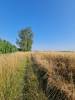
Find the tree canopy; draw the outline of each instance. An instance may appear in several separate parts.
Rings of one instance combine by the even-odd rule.
[[[9,53],[17,51],[17,49],[15,45],[13,45],[9,42],[5,40],[0,39],[0,53]]]
[[[31,51],[32,47],[33,39],[33,33],[31,29],[32,28],[27,28],[23,29],[19,32],[18,37],[20,38],[17,39],[17,43],[19,47],[20,50],[23,51]]]

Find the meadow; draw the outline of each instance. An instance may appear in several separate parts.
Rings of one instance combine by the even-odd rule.
[[[47,100],[45,96],[42,91],[43,90],[38,89],[39,84],[37,79],[33,72],[31,65],[32,65],[30,59],[30,53],[26,52],[27,53],[22,52],[18,52],[16,53],[4,54],[0,54],[0,100],[34,100],[32,99],[37,100],[39,100],[41,97],[41,100]]]
[[[73,52],[35,52],[37,53],[33,53],[32,58],[34,64],[34,68],[33,68],[37,74],[38,78],[39,82],[40,80],[41,86],[43,88],[43,92],[44,90],[46,95],[48,99],[49,100],[75,100],[75,53]],[[36,67],[37,65],[37,69]]]
[[[23,87],[22,88],[23,84],[24,69],[25,70],[24,68],[26,60],[26,58],[25,60],[26,54],[22,53],[13,53],[11,54],[1,54],[0,57],[0,100],[18,100],[19,97],[19,100],[21,96],[21,92]]]
[[[0,100],[75,100],[75,53],[73,52],[15,52],[17,53],[4,54],[0,54]]]

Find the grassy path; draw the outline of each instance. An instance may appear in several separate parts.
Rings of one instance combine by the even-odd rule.
[[[33,71],[32,66],[32,61],[30,59],[30,54],[28,53],[21,53],[17,52],[19,53],[8,54],[0,55],[0,100],[47,100],[43,92],[39,87],[39,83],[36,76]]]
[[[29,59],[27,59],[27,63],[25,68],[24,81],[25,85],[24,83],[23,94],[23,100],[47,100],[47,99],[41,88],[39,86],[39,82],[36,76],[33,71],[32,65],[33,65],[31,60]]]

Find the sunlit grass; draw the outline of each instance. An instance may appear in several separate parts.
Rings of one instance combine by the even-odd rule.
[[[47,100],[45,95],[41,89],[39,87],[39,83],[36,76],[35,75],[32,68],[32,63],[30,59],[31,56],[29,55],[32,53],[28,52],[16,52],[18,53],[6,54],[1,54],[0,57],[0,100],[41,100],[39,99],[43,100]]]
[[[26,98],[28,100],[28,99],[33,100],[34,97],[35,99],[36,100],[37,100],[41,98],[41,100],[45,100],[48,98],[46,98],[44,93],[46,93],[46,96],[52,100],[54,100],[55,97],[58,98],[58,96],[58,94],[60,98],[62,98],[66,95],[73,100],[75,100],[75,65],[75,53],[73,52],[16,52],[18,53],[4,54],[0,54],[0,100],[22,100]],[[61,90],[64,93],[62,94],[61,94]],[[42,86],[43,88],[44,91],[42,91]],[[50,91],[50,88],[52,92],[47,92]],[[41,86],[39,89],[39,85],[41,85]],[[57,92],[59,90],[60,90],[58,93],[57,95]],[[40,78],[40,82],[39,81]],[[41,82],[41,84],[39,83]],[[57,100],[59,99],[55,99]],[[33,59],[30,59],[31,58]],[[38,75],[40,76],[37,76]],[[47,94],[48,93],[48,96]],[[34,94],[36,95],[33,95]]]
[[[0,100],[20,100],[22,94],[23,84],[24,73],[25,67],[26,53],[11,53],[13,54],[8,54],[2,55],[4,54],[0,55]]]
[[[44,81],[43,78],[44,76],[47,81],[47,84],[46,91],[52,88],[53,87],[49,87],[52,85],[52,86],[57,88],[58,89],[61,91],[64,91],[65,95],[66,93],[69,98],[69,99],[70,100],[70,99],[75,100],[75,53],[73,52],[36,52],[34,53],[33,51],[32,56],[33,54],[33,60],[34,58],[33,62],[38,66],[38,71],[39,69],[38,74],[42,73],[41,74],[45,73],[42,77],[42,79],[40,80]],[[56,94],[57,96],[57,97],[55,99],[59,97],[58,96],[59,95],[60,98],[60,94],[54,93],[52,92],[56,90],[55,89],[55,88],[53,89],[51,93],[47,94],[49,95],[49,97],[53,94]],[[54,100],[54,99],[50,99],[53,100]],[[52,95],[54,96],[56,95]],[[60,99],[62,100],[62,98]],[[36,69],[36,66],[35,67]]]

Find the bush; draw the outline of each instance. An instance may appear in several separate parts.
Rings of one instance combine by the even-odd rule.
[[[0,38],[0,53],[9,53],[17,51],[17,47],[14,45],[13,45],[9,42],[5,40],[1,40]]]

